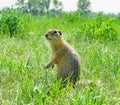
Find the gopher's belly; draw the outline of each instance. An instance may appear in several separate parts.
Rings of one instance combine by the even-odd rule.
[[[60,62],[61,63],[57,65],[57,78],[60,79],[60,78],[64,79],[68,78],[77,80],[75,79],[78,77],[79,63],[77,55],[73,54],[71,55],[69,55]]]

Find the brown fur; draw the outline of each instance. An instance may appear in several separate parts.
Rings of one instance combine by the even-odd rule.
[[[53,67],[54,64],[58,65],[57,66],[57,79],[59,79],[66,80],[66,79],[73,83],[75,86],[75,83],[78,78],[80,74],[80,65],[79,56],[75,50],[64,40],[62,33],[58,30],[52,29],[53,30],[48,30],[45,35],[46,38],[50,44],[52,53],[52,59],[48,65],[47,64],[46,69],[52,67]]]

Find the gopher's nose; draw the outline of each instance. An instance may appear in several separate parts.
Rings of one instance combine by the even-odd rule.
[[[45,37],[48,37],[48,34],[45,34]]]

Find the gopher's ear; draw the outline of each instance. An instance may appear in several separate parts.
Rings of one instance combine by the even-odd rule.
[[[62,32],[60,31],[57,32],[61,35],[62,35]]]

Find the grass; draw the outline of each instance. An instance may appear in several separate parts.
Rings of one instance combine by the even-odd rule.
[[[25,37],[21,38],[13,38],[0,36],[0,105],[40,105],[98,105],[119,105],[120,103],[120,74],[120,46],[119,41],[112,41],[101,43],[96,40],[93,41],[84,39],[84,36],[78,34],[79,24],[82,24],[82,22],[78,24],[78,23],[65,22],[64,19],[55,18],[51,18],[31,17],[31,22],[25,24],[29,25],[29,29],[33,31],[29,32],[28,27],[24,27],[24,30],[27,30]],[[82,73],[80,81],[85,81],[89,80],[93,82],[89,86],[77,84],[77,88],[75,90],[68,84],[67,88],[60,89],[61,83],[59,80],[57,83],[54,83],[56,77],[56,73],[55,69],[44,70],[43,67],[49,62],[50,58],[50,52],[44,37],[44,33],[51,28],[56,28],[62,31],[66,40],[77,50],[81,58],[81,67]],[[51,93],[48,95],[48,91]]]

